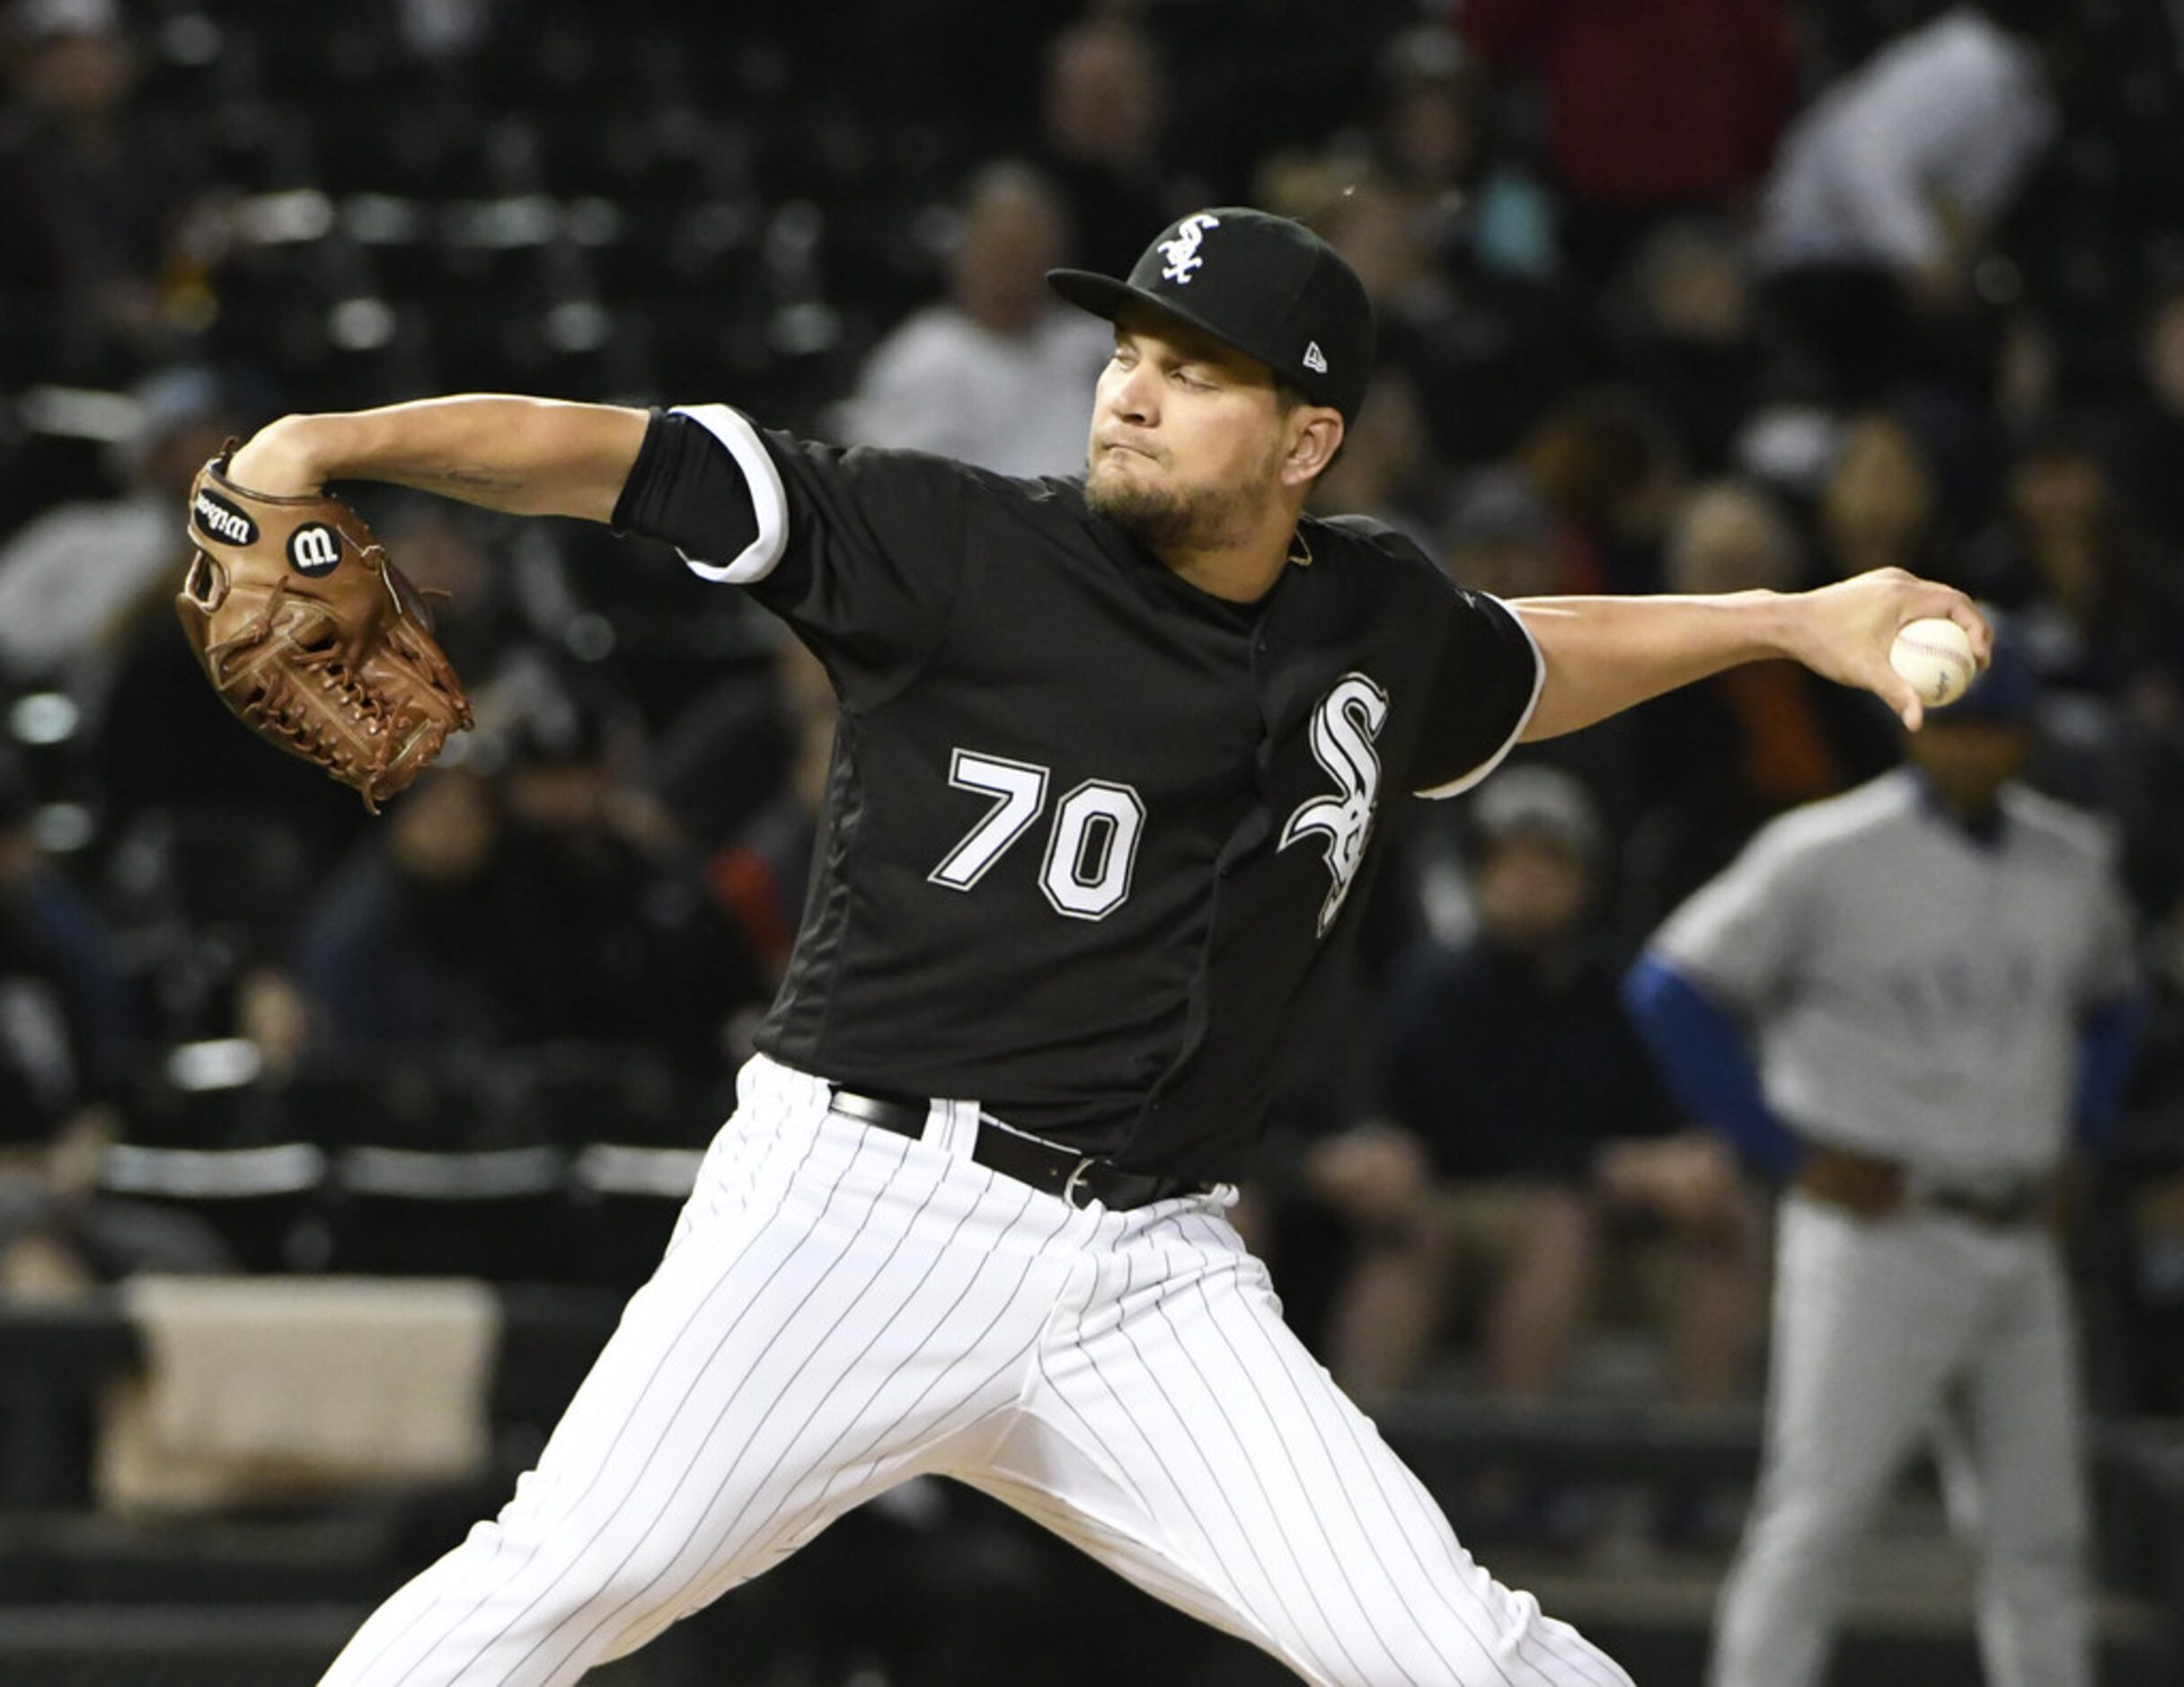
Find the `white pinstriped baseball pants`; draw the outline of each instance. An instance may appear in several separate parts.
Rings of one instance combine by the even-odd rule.
[[[1160,1598],[1266,1649],[1311,1683],[1364,1687],[1631,1687],[1623,1670],[1525,1594],[1503,1588],[1472,1560],[1429,1497],[1283,1324],[1265,1273],[1225,1220],[1225,1196],[1180,1198],[1127,1212],[1074,1207],[971,1162],[975,1104],[936,1102],[921,1143],[830,1114],[826,1083],[758,1056],[740,1073],[738,1110],[715,1140],[659,1270],[637,1294],[532,1471],[498,1516],[393,1595],[360,1630],[324,1677],[325,1687],[549,1687],[637,1648],[672,1623],[784,1559],[852,1506],[918,1473],[953,1476],[1010,1504]]]

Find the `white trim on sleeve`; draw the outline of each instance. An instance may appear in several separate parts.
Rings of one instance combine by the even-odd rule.
[[[725,584],[749,585],[764,579],[777,566],[786,546],[788,525],[788,502],[778,468],[751,423],[741,413],[724,404],[677,407],[674,412],[688,416],[712,434],[732,454],[747,481],[756,517],[757,535],[739,554],[723,564],[703,561],[677,549],[689,569],[703,578]]]
[[[1521,614],[1498,598],[1493,598],[1522,631],[1534,659],[1535,674],[1530,698],[1507,738],[1492,755],[1455,782],[1415,791],[1415,796],[1436,800],[1455,796],[1476,786],[1496,769],[1520,740],[1537,707],[1543,691],[1546,672],[1545,658]]]

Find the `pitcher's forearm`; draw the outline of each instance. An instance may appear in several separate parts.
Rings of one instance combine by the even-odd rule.
[[[1710,596],[1546,597],[1512,601],[1546,659],[1547,676],[1538,706],[1524,737],[1540,740],[1579,729],[1623,710],[1745,662],[1795,654],[1791,626],[1796,614],[1795,601],[1770,592],[1755,591]]]
[[[1646,700],[1745,662],[1779,657],[1798,660],[1826,679],[1874,693],[1914,730],[1923,721],[1923,704],[1916,689],[1891,666],[1888,651],[1898,631],[1914,620],[1945,616],[1963,627],[1983,667],[1992,650],[1992,630],[1962,590],[1886,568],[1794,595],[1757,591],[1708,596],[1519,598],[1511,603],[1542,649],[1547,670],[1538,703],[1523,736],[1528,742],[1574,731]]]
[[[481,394],[438,398],[358,411],[288,416],[270,425],[237,451],[228,468],[232,479],[252,490],[281,496],[311,492],[335,480],[367,480],[402,485],[508,513],[608,519],[644,437],[648,419],[645,411],[525,397]]]

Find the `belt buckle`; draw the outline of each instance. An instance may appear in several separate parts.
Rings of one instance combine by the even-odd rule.
[[[1060,1193],[1065,1202],[1073,1208],[1082,1211],[1082,1206],[1077,1197],[1077,1193],[1086,1175],[1097,1164],[1094,1157],[1087,1156],[1080,1159],[1065,1181]]]

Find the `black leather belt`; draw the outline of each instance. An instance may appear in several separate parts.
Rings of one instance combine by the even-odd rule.
[[[970,1157],[975,1163],[1059,1197],[1078,1208],[1095,1199],[1111,1209],[1127,1210],[1180,1196],[1203,1194],[1212,1186],[1169,1177],[1127,1171],[1099,1158],[999,1126],[982,1117]],[[831,1110],[845,1117],[915,1139],[924,1136],[931,1103],[919,1098],[860,1092],[830,1083]]]
[[[2039,1179],[1990,1192],[1941,1187],[1915,1189],[1913,1199],[1923,1206],[1996,1229],[2021,1226],[2044,1217],[2054,1194],[2048,1179]]]

